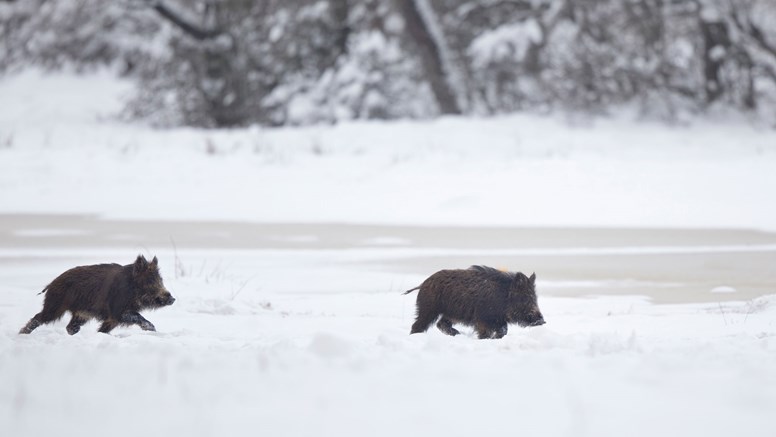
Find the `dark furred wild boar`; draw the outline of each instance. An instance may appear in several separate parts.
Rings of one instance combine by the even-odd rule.
[[[150,263],[142,256],[138,256],[134,263],[124,266],[117,264],[105,264],[75,267],[63,273],[52,281],[41,293],[46,293],[42,311],[36,315],[20,330],[20,334],[28,334],[41,325],[60,319],[67,310],[73,315],[66,328],[71,336],[79,331],[82,325],[94,317],[103,322],[98,331],[108,333],[118,325],[138,325],[142,330],[155,331],[154,325],[139,314],[140,310],[157,308],[172,305],[175,300],[165,287],[158,269],[158,261],[155,256]]]
[[[535,273],[528,277],[522,273],[504,272],[487,266],[473,266],[465,270],[442,270],[433,274],[419,286],[405,292],[405,294],[418,290],[416,320],[412,326],[410,334],[424,332],[438,319],[437,326],[442,332],[453,336],[460,333],[452,325],[458,323],[474,327],[480,339],[493,338],[500,338],[507,334],[508,323],[516,323],[522,326],[537,326],[546,323],[538,307],[535,289]]]

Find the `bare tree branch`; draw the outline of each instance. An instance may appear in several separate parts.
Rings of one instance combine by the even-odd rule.
[[[205,40],[215,38],[223,34],[225,32],[221,29],[204,29],[193,24],[187,21],[161,1],[150,1],[149,5],[167,20],[192,37],[198,40]]]
[[[751,19],[747,19],[749,29],[748,33],[758,45],[759,47],[767,52],[776,58],[776,46],[770,44],[758,26],[752,23]]]

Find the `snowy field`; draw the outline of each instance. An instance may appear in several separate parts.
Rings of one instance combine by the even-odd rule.
[[[652,122],[633,122],[624,117],[610,120],[584,120],[522,115],[487,119],[446,119],[430,122],[358,123],[300,128],[207,131],[192,129],[158,131],[109,119],[121,109],[120,98],[130,90],[106,74],[78,81],[66,76],[42,80],[38,74],[27,74],[0,80],[0,185],[3,189],[0,213],[91,213],[110,218],[256,221],[261,222],[342,222],[346,223],[488,225],[547,227],[669,227],[750,228],[776,230],[776,171],[776,134],[773,129],[753,127],[741,121],[709,120],[671,128]]]
[[[429,122],[361,123],[300,128],[205,131],[186,129],[160,131],[112,119],[129,87],[104,74],[80,78],[29,73],[0,80],[0,432],[8,436],[71,435],[102,431],[115,435],[185,435],[358,436],[520,434],[555,436],[687,436],[776,436],[776,202],[776,133],[738,120],[693,121],[673,127],[621,118],[601,120],[520,115],[491,119],[446,119]],[[400,295],[441,267],[465,267],[476,262],[537,274],[539,303],[548,324],[527,330],[513,326],[503,340],[478,341],[470,330],[455,338],[433,329],[423,335],[407,335],[414,316],[414,295]],[[145,314],[159,332],[122,327],[105,336],[92,321],[73,337],[66,335],[64,320],[19,337],[18,330],[40,307],[43,298],[35,294],[57,275],[71,266],[104,262],[129,263],[139,253],[158,256],[165,284],[177,299],[174,306]]]

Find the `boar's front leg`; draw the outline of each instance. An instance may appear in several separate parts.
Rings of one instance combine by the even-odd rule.
[[[113,330],[117,325],[118,327],[119,322],[113,319],[106,319],[101,325],[98,331],[102,333],[106,333],[106,334]]]
[[[485,322],[478,322],[475,327],[479,339],[501,338],[506,335],[507,329],[505,324],[500,326]]]
[[[123,324],[132,325],[134,324],[137,325],[142,329],[146,331],[156,331],[155,326],[141,315],[137,312],[127,312],[122,315],[120,322]]]
[[[498,339],[502,338],[503,337],[507,334],[508,330],[508,326],[505,322],[505,324],[498,328],[495,333],[493,338]]]

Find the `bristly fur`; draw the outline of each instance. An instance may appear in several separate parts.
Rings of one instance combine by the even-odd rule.
[[[150,263],[142,256],[138,256],[133,264],[122,266],[118,264],[104,264],[75,267],[61,274],[48,285],[39,294],[46,293],[42,311],[36,315],[20,330],[20,334],[29,334],[38,326],[58,320],[68,311],[73,315],[67,326],[67,332],[72,335],[78,332],[81,326],[89,320],[95,318],[103,322],[99,330],[108,334],[115,326],[136,324],[145,330],[154,331],[154,325],[139,314],[141,310],[158,308],[172,304],[175,300],[165,288],[158,269],[158,261],[155,256]]]
[[[488,266],[473,266],[464,270],[442,270],[433,274],[419,286],[405,292],[404,295],[419,289],[417,300],[417,316],[410,333],[424,332],[438,319],[437,328],[449,335],[455,335],[459,333],[452,325],[458,323],[474,327],[480,338],[500,338],[507,334],[508,324],[516,323],[522,326],[535,326],[544,324],[544,319],[538,307],[535,289],[535,273],[528,277],[522,273],[504,272]]]

